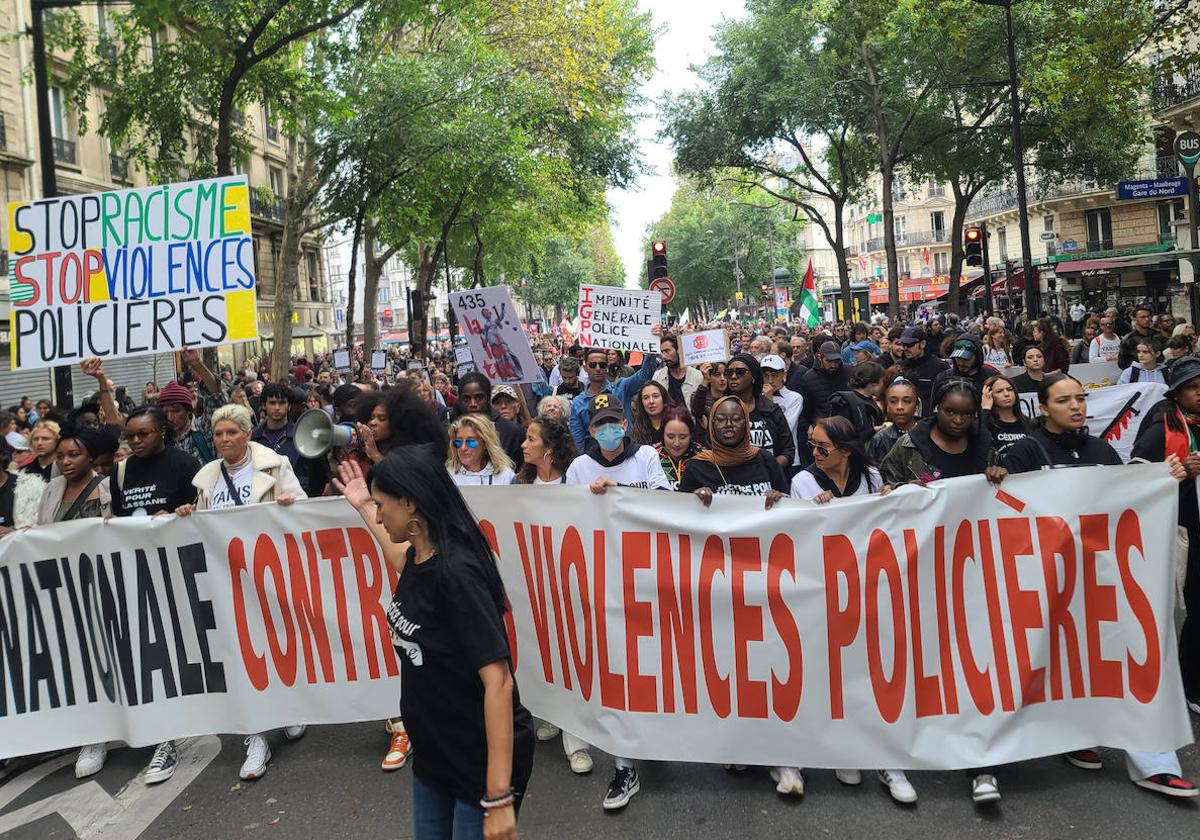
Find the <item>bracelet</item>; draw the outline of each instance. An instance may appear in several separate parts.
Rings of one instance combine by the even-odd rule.
[[[510,806],[515,803],[515,794],[511,787],[508,792],[499,797],[493,798],[484,798],[480,800],[480,807],[486,811]]]

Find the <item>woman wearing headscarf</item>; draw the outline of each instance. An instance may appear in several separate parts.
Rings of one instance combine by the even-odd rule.
[[[710,411],[709,425],[710,448],[701,452],[689,461],[679,483],[679,491],[695,493],[705,506],[710,506],[714,494],[765,496],[768,509],[788,492],[789,487],[780,465],[767,449],[750,444],[750,419],[743,403],[736,395],[717,398]]]
[[[766,450],[774,456],[782,469],[789,468],[794,459],[796,442],[782,408],[771,400],[763,396],[763,376],[760,364],[752,354],[740,353],[731,358],[726,367],[729,394],[737,397],[742,404],[749,421],[749,444]]]

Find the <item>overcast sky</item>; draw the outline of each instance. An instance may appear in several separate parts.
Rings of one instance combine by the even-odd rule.
[[[739,17],[743,10],[742,0],[640,0],[641,7],[653,13],[655,27],[664,29],[656,44],[657,71],[642,90],[646,98],[646,114],[637,126],[644,163],[652,170],[628,190],[609,191],[613,234],[616,250],[626,266],[626,286],[637,286],[639,278],[643,275],[648,254],[643,253],[642,242],[647,226],[668,210],[676,184],[670,174],[672,155],[669,144],[657,142],[658,125],[655,115],[655,105],[663,93],[675,92],[695,86],[698,82],[688,67],[702,62],[710,52],[710,38],[714,25],[724,17]]]

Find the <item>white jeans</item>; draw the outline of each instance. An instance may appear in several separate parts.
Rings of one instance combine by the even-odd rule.
[[[590,749],[590,744],[562,729],[562,742],[565,753],[568,757],[577,751]]]
[[[1182,775],[1181,766],[1176,753],[1172,751],[1126,751],[1126,764],[1128,773],[1132,781],[1138,781],[1161,773],[1165,773],[1178,776]]]

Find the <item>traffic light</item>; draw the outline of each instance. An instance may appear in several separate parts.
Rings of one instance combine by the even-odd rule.
[[[983,266],[983,261],[982,249],[983,247],[983,234],[980,228],[976,227],[972,227],[964,230],[964,241],[965,261],[968,266]]]
[[[650,263],[650,280],[666,277],[669,277],[666,248],[666,243],[662,241],[656,241],[652,243],[652,257]]]

